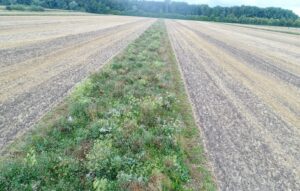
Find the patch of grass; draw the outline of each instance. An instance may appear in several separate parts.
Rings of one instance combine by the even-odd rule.
[[[159,21],[152,26],[139,38],[127,48],[123,54],[117,57],[99,72],[93,75],[76,89],[63,105],[43,119],[35,131],[26,136],[25,144],[16,144],[11,151],[11,155],[1,163],[0,172],[0,190],[135,190],[214,190],[215,187],[209,173],[206,169],[202,148],[199,142],[199,133],[194,121],[190,105],[186,97],[183,84],[174,57],[163,22]]]

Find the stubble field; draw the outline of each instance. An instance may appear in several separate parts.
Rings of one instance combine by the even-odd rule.
[[[74,85],[96,70],[118,53],[141,34],[153,23],[154,19],[149,19],[133,17],[101,16],[1,16],[0,20],[0,117],[0,151],[10,141],[30,127],[47,111],[64,97]]]
[[[298,29],[291,29],[275,27],[263,27],[243,25],[213,24],[205,22],[166,20],[165,24],[190,97],[206,148],[220,190],[300,190],[300,129],[300,41]],[[0,151],[17,137],[25,132],[43,116],[46,112],[63,99],[74,86],[102,66],[143,33],[156,19],[130,17],[79,15],[70,17],[69,16],[0,16]]]
[[[220,24],[184,21],[167,21],[168,32],[181,68],[194,109],[204,136],[205,144],[212,163],[220,190],[300,190],[300,155],[299,151],[300,145],[300,98],[299,90],[300,82],[300,39],[298,35],[286,34],[278,32]]]

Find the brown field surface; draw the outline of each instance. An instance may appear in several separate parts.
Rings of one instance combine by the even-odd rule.
[[[135,17],[107,16],[1,16],[0,19],[0,150],[4,148],[9,142],[26,131],[30,127],[47,111],[54,105],[58,103],[75,85],[92,72],[98,69],[115,55],[125,48],[128,44],[134,40],[156,20]]]
[[[194,107],[196,117],[202,130],[205,144],[220,190],[300,190],[300,40],[299,35],[223,24],[189,21],[182,21],[166,20],[169,35],[185,81],[189,95]],[[285,29],[273,27],[272,30],[283,30]]]

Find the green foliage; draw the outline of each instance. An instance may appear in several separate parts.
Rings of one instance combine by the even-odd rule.
[[[8,10],[12,10],[25,11],[26,10],[25,7],[27,6],[21,5],[10,5],[6,6],[7,11]]]
[[[78,10],[79,8],[78,3],[75,1],[71,1],[69,4],[69,9],[74,10]]]
[[[33,5],[29,6],[19,4],[16,4],[12,5],[7,5],[6,8],[8,10],[26,11],[35,11],[39,12],[44,11],[44,7],[43,9],[42,7]]]
[[[100,72],[93,75],[75,90],[67,101],[67,105],[64,114],[55,120],[45,123],[28,137],[25,146],[18,147],[15,156],[7,159],[0,167],[0,190],[148,190],[185,190],[185,186],[191,178],[188,166],[185,162],[185,151],[180,143],[181,134],[187,127],[184,119],[185,111],[179,109],[179,100],[174,89],[178,85],[171,79],[172,73],[171,67],[176,67],[176,64],[172,65],[167,64],[163,54],[172,51],[165,42],[168,38],[162,23],[158,22],[149,29],[138,39],[126,49],[124,53],[116,58]],[[42,129],[47,132],[41,134],[37,133]]]
[[[108,185],[107,187],[108,183],[108,180],[106,179],[102,179],[98,180],[100,179],[95,179],[93,182],[93,187],[95,191],[103,191],[108,190]]]

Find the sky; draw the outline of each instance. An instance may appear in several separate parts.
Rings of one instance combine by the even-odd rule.
[[[181,1],[187,2],[191,4],[207,4],[211,6],[218,6],[216,5],[225,6],[246,5],[251,5],[261,7],[280,7],[285,9],[289,9],[300,16],[300,0],[172,0],[175,1]]]

